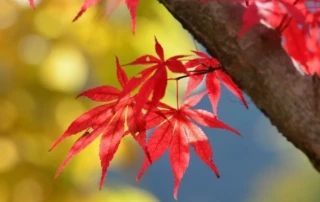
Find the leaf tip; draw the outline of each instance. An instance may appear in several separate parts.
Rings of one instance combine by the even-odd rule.
[[[83,96],[83,92],[82,92],[76,96],[75,99],[79,99],[78,98]]]
[[[61,172],[61,169],[59,168],[54,177],[54,179],[57,179],[59,176]]]
[[[246,109],[249,109],[249,107],[244,97],[241,98],[241,99]]]
[[[99,186],[99,190],[100,192],[104,184],[106,176],[107,171],[105,167],[103,167],[103,169],[100,180]]]
[[[178,188],[179,185],[176,186],[175,184],[174,190],[174,194],[173,195],[175,200],[177,201],[178,199],[178,190],[179,186]]]
[[[137,177],[136,176],[136,181],[137,183],[140,182],[140,181],[142,177],[143,173],[139,173]]]
[[[58,143],[56,142],[49,148],[48,152],[50,152],[56,147]]]
[[[72,22],[74,22],[78,20],[86,10],[87,9],[82,8],[78,13],[73,19]]]
[[[243,137],[240,132],[234,129],[232,130],[234,131],[230,131],[236,134],[238,136]]]

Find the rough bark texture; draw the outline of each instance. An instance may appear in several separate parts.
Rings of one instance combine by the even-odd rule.
[[[240,4],[221,2],[200,3],[200,0],[159,0],[172,14],[182,25],[186,29],[203,45],[212,56],[216,56],[224,66],[227,72],[241,88],[245,92],[249,95],[258,108],[265,114],[284,136],[298,148],[305,153],[318,171],[320,171],[320,109],[319,105],[320,87],[318,77],[302,76],[293,65],[291,60],[281,46],[281,42],[276,32],[267,28],[262,25],[256,27],[245,34],[239,41],[237,35],[240,28],[243,9]]]

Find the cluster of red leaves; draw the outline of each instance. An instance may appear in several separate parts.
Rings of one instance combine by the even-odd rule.
[[[110,86],[101,86],[83,92],[77,97],[84,96],[94,101],[106,103],[88,111],[77,118],[54,144],[50,150],[54,148],[64,139],[80,132],[85,131],[81,137],[72,146],[67,157],[61,165],[57,172],[56,177],[72,158],[96,139],[101,133],[100,148],[100,156],[102,172],[100,184],[100,189],[104,182],[109,164],[118,148],[121,139],[130,133],[146,153],[146,158],[137,179],[139,179],[152,162],[160,158],[168,148],[175,180],[174,187],[174,197],[177,198],[179,184],[188,166],[190,156],[189,145],[193,147],[196,154],[219,176],[219,172],[213,161],[213,154],[208,139],[202,130],[195,123],[208,127],[224,129],[240,135],[237,131],[220,121],[215,114],[205,110],[191,109],[201,100],[204,95],[209,94],[216,113],[217,104],[220,97],[220,82],[224,83],[247,106],[241,92],[228,75],[224,73],[219,63],[214,59],[201,52],[195,52],[198,57],[182,63],[181,59],[187,56],[180,55],[165,59],[163,48],[155,38],[155,49],[158,57],[147,54],[126,65],[148,65],[138,74],[142,74],[129,79],[116,58],[117,72],[117,78],[123,90]],[[161,102],[166,90],[168,81],[175,80],[177,85],[179,80],[186,77],[190,77],[187,93],[181,106],[179,106],[179,99],[177,91],[177,106],[173,107]],[[188,96],[204,77],[207,74],[207,90],[199,94]],[[168,79],[167,71],[184,75],[173,79]],[[155,130],[146,143],[146,134],[151,129]],[[131,95],[133,90],[141,86],[135,95]],[[219,68],[211,67],[216,64]]]
[[[283,40],[283,46],[289,55],[299,66],[305,74],[318,74],[320,77],[320,45],[319,41],[320,9],[320,2],[316,0],[253,0],[249,1],[246,1],[246,11],[243,17],[243,26],[239,33],[240,36],[251,27],[263,21],[266,24],[272,28],[278,30]]]
[[[117,77],[123,89],[119,90],[111,86],[102,86],[83,92],[78,96],[85,96],[92,100],[106,103],[88,111],[76,119],[67,130],[53,145],[52,149],[64,139],[81,131],[85,131],[72,147],[67,158],[62,164],[57,173],[57,176],[69,160],[87,146],[101,134],[100,155],[102,172],[100,188],[103,184],[109,164],[120,143],[121,139],[130,133],[143,149],[146,155],[146,159],[138,176],[138,180],[150,164],[159,158],[168,149],[175,179],[174,196],[177,197],[177,192],[180,182],[189,162],[189,144],[193,147],[197,155],[219,176],[218,171],[212,160],[212,152],[207,138],[200,128],[189,120],[192,120],[201,125],[213,128],[222,128],[238,134],[239,133],[217,119],[217,108],[220,96],[220,83],[222,83],[247,106],[240,89],[235,85],[230,77],[224,73],[223,68],[215,58],[211,58],[203,52],[194,51],[197,58],[182,62],[186,55],[178,55],[165,60],[163,48],[156,39],[155,49],[158,56],[145,55],[126,65],[147,65],[148,67],[141,71],[138,76],[128,79],[117,58]],[[319,42],[320,4],[317,0],[230,0],[241,4],[246,8],[242,19],[243,23],[242,27],[239,31],[239,38],[252,27],[262,22],[272,28],[277,30],[283,39],[283,47],[295,63],[307,74],[320,74],[320,46]],[[161,102],[165,94],[168,81],[168,71],[184,75],[173,79],[177,81],[182,78],[189,77],[183,104],[174,108]],[[140,0],[108,0],[106,5],[112,7],[111,12],[120,4],[125,2],[130,12],[132,20],[132,31],[135,32],[136,22],[136,10]],[[202,110],[190,109],[206,94],[208,94],[214,113]],[[78,19],[88,8],[100,2],[100,0],[84,0],[83,5],[73,21]],[[190,93],[201,83],[205,76],[206,91],[200,94],[189,97]],[[155,127],[155,129],[146,144],[146,131]],[[131,95],[133,91],[139,87],[139,93]],[[29,0],[31,7],[35,7],[34,0]],[[217,0],[198,0],[204,3]],[[179,100],[177,95],[177,104]]]
[[[284,48],[295,63],[297,63],[304,73],[309,74],[316,74],[320,75],[320,49],[319,36],[320,14],[320,2],[317,0],[231,0],[229,1],[241,3],[246,9],[242,19],[243,23],[242,27],[239,31],[239,38],[250,28],[262,22],[273,28],[278,30],[283,39],[283,46]],[[121,3],[125,2],[130,12],[132,21],[132,31],[135,32],[136,22],[136,10],[140,0],[109,0],[106,1],[109,12],[111,12],[118,7]],[[75,22],[88,8],[100,2],[102,0],[84,0],[82,7],[74,19]],[[29,0],[31,6],[34,8],[35,6],[34,0]],[[217,0],[199,0],[201,2],[206,3]]]
[[[53,144],[50,150],[54,149],[58,144],[66,138],[85,130],[83,134],[73,145],[67,157],[57,171],[56,175],[57,177],[67,163],[77,154],[91,143],[102,133],[100,148],[100,155],[102,171],[100,186],[101,189],[110,162],[112,159],[119,145],[122,138],[126,135],[131,133],[134,138],[145,151],[148,156],[147,150],[145,146],[146,132],[145,127],[145,123],[142,118],[142,112],[136,110],[136,106],[135,97],[128,94],[122,97],[123,91],[111,86],[101,86],[83,92],[77,97],[84,96],[94,101],[101,102],[106,102],[106,104],[96,107],[83,114],[74,121],[71,124],[61,137]],[[123,87],[127,85],[128,79],[126,73],[124,72],[117,58],[116,62],[117,66],[117,78],[121,86]],[[125,123],[127,123],[127,131],[125,131]],[[139,131],[139,135],[135,134]]]
[[[230,0],[233,2],[240,2],[246,9],[242,18],[243,24],[238,34],[239,38],[249,29],[258,24],[263,23],[271,28],[276,29],[283,40],[283,46],[284,48],[292,59],[301,69],[306,74],[318,74],[320,77],[320,43],[319,39],[320,11],[320,2],[317,0]],[[203,2],[215,1],[217,0],[199,0]]]

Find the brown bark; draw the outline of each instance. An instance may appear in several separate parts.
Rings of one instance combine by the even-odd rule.
[[[270,120],[287,139],[303,152],[304,152],[313,164],[316,169],[320,172],[320,111],[319,106],[320,86],[318,77],[304,76],[299,73],[293,65],[291,60],[281,46],[281,41],[276,32],[267,28],[262,25],[257,26],[248,32],[239,40],[237,35],[242,23],[241,22],[242,14],[244,9],[239,4],[222,2],[200,3],[200,0],[159,0],[183,26],[203,45],[212,56],[216,56],[224,66],[228,73],[240,87],[242,90],[248,94],[256,105]]]

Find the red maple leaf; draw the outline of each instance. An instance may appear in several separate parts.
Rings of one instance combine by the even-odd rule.
[[[125,0],[125,2],[127,6],[131,16],[132,22],[132,29],[133,33],[135,32],[136,24],[136,13],[137,7],[139,3],[139,0]],[[84,0],[83,4],[80,10],[73,20],[74,21],[75,21],[80,17],[81,17],[84,12],[90,7],[100,2],[100,0]],[[112,1],[114,2],[113,5],[118,5],[124,0],[108,0],[111,5],[110,1]]]
[[[128,94],[120,97],[123,92],[111,86],[101,86],[83,92],[77,97],[84,96],[95,101],[108,103],[97,107],[96,107],[81,115],[74,121],[71,124],[61,137],[54,143],[50,150],[54,149],[58,144],[66,138],[85,130],[84,134],[74,143],[70,150],[68,155],[59,168],[56,174],[56,178],[68,162],[77,154],[91,143],[102,133],[100,144],[100,156],[102,171],[100,183],[100,189],[104,182],[109,164],[118,148],[121,140],[127,134],[131,133],[135,139],[145,151],[148,158],[150,158],[146,149],[145,142],[146,136],[145,123],[142,118],[141,120],[142,114],[137,112],[134,98]],[[128,80],[127,76],[121,67],[117,57],[116,61],[117,65],[117,78],[123,88]],[[125,131],[125,123],[127,123],[128,131]]]
[[[140,75],[134,77],[129,80],[127,84],[124,88],[123,95],[129,93],[139,86],[141,86],[137,95],[136,96],[137,106],[137,110],[140,111],[145,105],[149,101],[149,97],[152,96],[151,99],[152,104],[149,106],[154,106],[164,97],[168,78],[167,73],[167,69],[175,73],[182,73],[189,74],[181,61],[179,60],[186,56],[184,55],[178,55],[165,60],[163,48],[155,37],[155,50],[158,57],[150,55],[145,55],[140,57],[134,61],[125,65],[148,65],[148,67],[139,73]]]
[[[271,26],[278,25],[281,20],[285,17],[289,16],[298,23],[303,24],[306,19],[301,10],[300,6],[295,5],[299,1],[295,0],[247,0],[245,4],[247,8],[244,13],[242,19],[243,22],[242,27],[238,33],[238,37],[241,37],[247,30],[256,25],[260,24],[261,20],[268,23]]]
[[[186,68],[194,68],[194,75],[190,74],[190,75],[185,96],[186,97],[197,87],[198,87],[206,74],[206,87],[208,92],[208,96],[210,100],[213,110],[214,114],[217,115],[217,108],[220,97],[221,92],[220,83],[221,82],[234,94],[242,101],[246,108],[249,108],[245,100],[241,91],[228,75],[222,71],[222,67],[218,60],[210,57],[206,54],[202,52],[198,51],[192,51],[199,57],[188,61],[185,65]]]
[[[161,102],[158,104],[158,108],[154,108],[146,117],[148,127],[157,126],[147,143],[147,146],[152,162],[155,161],[161,157],[168,148],[169,150],[170,161],[174,175],[174,198],[177,198],[178,189],[182,178],[189,164],[190,153],[189,148],[189,144],[193,147],[197,155],[213,170],[217,177],[219,177],[219,172],[212,159],[213,155],[208,139],[202,130],[195,124],[190,120],[192,120],[199,124],[212,128],[219,128],[228,130],[238,135],[241,135],[236,130],[228,126],[219,120],[211,113],[203,110],[189,109],[197,104],[206,93],[206,92],[192,96],[185,100],[181,107],[176,109]],[[141,178],[143,174],[150,165],[150,160],[146,159],[138,175],[137,180]]]
[[[35,1],[33,0],[29,0],[30,6],[33,8],[35,8]]]
[[[281,33],[284,39],[282,44],[284,48],[288,54],[294,61],[298,63],[300,68],[307,74],[319,74],[320,70],[319,65],[320,58],[319,51],[320,53],[319,38],[319,10],[315,12],[310,10],[311,6],[307,6],[299,1],[295,6],[300,8],[303,12],[307,19],[303,24],[291,19],[291,18],[287,19],[285,27]]]
[[[291,21],[287,26],[283,33],[282,33],[286,41],[283,45],[288,54],[300,64],[303,69],[306,73],[310,73],[308,67],[307,63],[309,58],[310,51],[308,50],[307,43],[307,36],[308,34],[305,29],[299,28],[297,23],[295,21]]]

